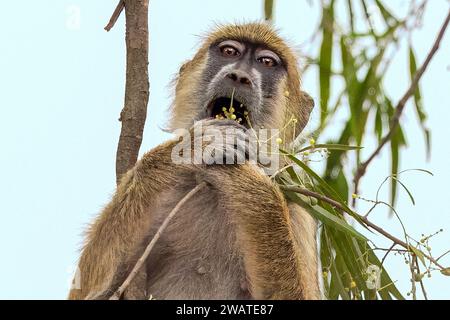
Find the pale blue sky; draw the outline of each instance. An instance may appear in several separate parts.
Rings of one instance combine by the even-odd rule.
[[[51,299],[64,299],[67,293],[71,270],[77,261],[82,231],[108,200],[115,187],[115,155],[120,126],[117,120],[123,103],[125,59],[124,34],[124,17],[120,18],[113,30],[107,34],[103,29],[114,9],[115,1],[68,0],[4,1],[0,15],[0,110],[3,121],[0,130],[1,155],[0,160],[0,298]],[[448,229],[433,242],[433,250],[437,254],[450,248],[450,212],[445,201],[450,195],[448,188],[450,177],[448,148],[450,108],[450,32],[423,79],[422,89],[433,137],[433,153],[430,163],[425,160],[423,139],[410,104],[403,119],[410,147],[403,154],[401,168],[427,168],[435,173],[435,178],[411,173],[402,180],[410,186],[418,204],[413,208],[405,194],[401,193],[398,207],[410,233],[419,239],[421,233],[432,233],[441,228]],[[152,0],[150,6],[150,74],[151,92],[142,153],[168,138],[159,128],[163,126],[170,101],[169,82],[183,61],[191,57],[199,40],[197,36],[208,30],[214,21],[225,22],[253,20],[262,18],[262,0],[199,1],[173,0]],[[305,42],[316,26],[320,9],[316,0],[311,8],[306,1],[279,0],[276,9],[276,24],[291,43],[297,45]],[[432,0],[429,5],[423,29],[413,35],[419,62],[423,60],[448,9],[448,0]],[[407,52],[404,43],[386,81],[390,95],[397,99],[408,86]],[[389,171],[389,158],[386,153],[375,162],[363,183],[363,195],[371,198],[379,184]],[[450,279],[437,275],[426,282],[431,298],[450,298]],[[393,257],[388,260],[388,267],[404,293],[408,290],[407,268],[402,259]],[[304,88],[318,101],[317,72],[308,72],[304,77]],[[400,236],[400,230],[394,220],[387,219],[384,210],[372,216],[376,222]],[[408,0],[388,1],[392,8],[404,10]],[[80,14],[79,27],[70,18],[78,10]],[[442,262],[450,267],[450,258]],[[370,152],[371,141],[364,152]],[[312,121],[317,121],[317,109]]]

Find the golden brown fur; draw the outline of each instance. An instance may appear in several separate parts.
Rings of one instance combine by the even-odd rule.
[[[88,230],[85,243],[79,263],[80,284],[70,292],[69,299],[107,299],[122,282],[148,242],[156,232],[164,219],[182,197],[202,180],[208,182],[208,189],[201,192],[175,216],[153,250],[144,269],[124,294],[124,298],[146,299],[151,295],[157,299],[320,299],[317,275],[316,226],[314,220],[299,206],[287,203],[277,186],[255,165],[215,165],[173,164],[170,153],[179,140],[171,140],[146,153],[133,169],[124,176],[113,198]],[[292,116],[298,118],[297,133],[306,125],[312,106],[312,99],[300,90],[300,80],[296,59],[290,48],[264,23],[220,27],[212,32],[194,58],[183,66],[178,79],[171,123],[172,128],[189,128],[194,124],[191,115],[195,114],[199,103],[197,97],[203,69],[207,59],[207,49],[213,42],[226,38],[242,39],[265,44],[280,54],[286,63],[287,77],[280,83],[278,95],[273,99],[278,112],[274,119],[254,119],[256,125],[279,128]],[[216,120],[203,120],[204,125],[224,130],[233,125],[226,122],[218,124]]]

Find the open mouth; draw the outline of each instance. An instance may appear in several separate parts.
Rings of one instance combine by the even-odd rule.
[[[221,97],[216,99],[215,99],[208,105],[208,109],[211,117],[218,119],[226,119],[233,120],[247,127],[250,127],[249,120],[249,112],[246,106],[238,100],[226,97]]]

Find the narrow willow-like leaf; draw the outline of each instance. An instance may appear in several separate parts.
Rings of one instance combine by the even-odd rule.
[[[310,176],[318,182],[320,186],[324,189],[329,196],[331,196],[335,197],[338,202],[344,206],[347,206],[340,198],[336,191],[335,191],[316,173],[311,169],[302,161],[293,155],[285,151],[280,149],[280,152],[284,154],[290,159],[293,161],[303,170]]]
[[[366,17],[366,20],[369,26],[371,34],[374,35],[375,35],[375,30],[374,30],[372,22],[370,13],[369,12],[367,7],[366,0],[360,0],[362,8],[363,8],[364,13]]]
[[[290,192],[286,192],[288,198],[292,201],[298,204],[310,213],[314,217],[322,222],[326,225],[334,229],[347,233],[356,238],[363,241],[369,241],[366,237],[357,231],[346,221],[342,218],[337,216],[334,214],[329,212],[320,206],[311,206],[306,202],[302,200],[299,196]]]
[[[409,248],[412,253],[417,256],[424,266],[426,266],[426,263],[424,255],[422,251],[415,247],[410,245]]]
[[[427,116],[424,111],[423,106],[422,98],[420,90],[420,85],[418,85],[416,90],[414,94],[414,100],[416,109],[420,122],[423,123],[427,120]],[[409,53],[410,75],[410,79],[413,80],[417,72],[417,68],[416,57],[414,51],[412,47],[409,47]]]
[[[315,206],[312,208],[307,208],[306,210],[311,213],[314,217],[318,219],[330,227],[343,232],[347,233],[360,240],[365,241],[369,240],[366,237],[357,231],[350,225],[345,221],[341,219],[330,213],[321,207],[319,206]]]
[[[399,165],[399,158],[400,156],[399,149],[406,144],[404,136],[403,131],[400,125],[399,125],[396,131],[391,140],[391,173],[392,177],[396,177],[398,175]],[[392,178],[391,183],[390,205],[394,208],[397,198],[397,193],[398,185],[396,180]],[[408,190],[407,190],[410,196],[413,197]],[[415,203],[414,199],[412,203]]]
[[[343,262],[341,257],[336,257],[332,262],[331,269],[330,298],[336,300],[340,297],[344,300],[349,300],[351,299],[342,280],[343,275],[347,271],[344,263]]]
[[[375,121],[374,130],[378,140],[378,142],[380,142],[382,138],[383,134],[383,125],[382,116],[382,112],[378,106],[375,116]]]
[[[392,137],[390,145],[391,149],[391,174],[394,178],[398,173],[399,165],[399,146],[398,137],[396,134]],[[392,180],[391,183],[390,204],[393,208],[394,207],[396,202],[397,196],[397,185],[396,181]]]
[[[352,110],[352,117],[355,117],[354,121],[357,123],[358,129],[355,133],[357,145],[361,145],[366,126],[368,116],[370,112],[363,110],[364,102],[372,99],[369,93],[370,90],[374,90],[376,92],[372,95],[375,97],[377,93],[375,89],[379,88],[379,84],[382,78],[377,76],[379,66],[385,53],[385,46],[381,46],[376,56],[371,60],[369,68],[364,79],[362,83],[360,83],[357,95],[354,101],[354,106],[355,110]]]
[[[354,12],[353,7],[352,0],[347,0],[348,16],[349,14],[350,24],[350,29],[353,35],[354,34],[355,34]]]
[[[362,93],[359,91],[360,87],[360,83],[356,76],[357,72],[355,59],[352,55],[350,48],[346,44],[347,39],[343,35],[340,40],[341,52],[342,63],[343,69],[343,75],[345,80],[347,91],[347,95],[350,107],[351,113],[350,121],[352,130],[353,136],[357,137],[361,136],[359,130],[360,126],[359,123],[362,109],[360,104],[358,107],[357,97]]]
[[[431,154],[431,145],[430,132],[426,126],[427,115],[424,110],[421,92],[419,84],[414,94],[414,103],[416,112],[423,132],[425,138],[426,150],[427,158],[429,158]],[[417,68],[416,57],[413,49],[410,45],[409,51],[409,55],[410,73],[411,82],[413,80],[417,72]]]
[[[336,256],[341,256],[345,263],[352,280],[355,282],[359,291],[362,291],[366,289],[366,285],[362,271],[358,261],[358,257],[353,249],[353,245],[346,236],[346,235],[341,233],[334,230],[330,230],[329,234],[336,252]]]
[[[293,167],[290,167],[286,169],[286,170],[293,181],[295,183],[299,185],[301,185],[302,184],[300,178],[299,178],[297,173],[295,171]]]
[[[331,74],[333,51],[334,16],[334,0],[332,0],[329,6],[324,6],[322,16],[322,42],[320,51],[319,64],[320,97],[320,112],[321,125],[324,123],[328,113],[328,104],[330,96],[330,85],[332,73]]]
[[[339,169],[337,175],[332,177],[325,178],[325,179],[329,184],[332,187],[340,194],[342,199],[346,201],[348,201],[350,193],[349,190],[349,186],[345,174],[344,176],[343,168]]]
[[[397,176],[399,167],[399,151],[400,147],[405,146],[406,142],[402,128],[399,124],[393,135],[390,142],[391,154],[391,176]],[[390,205],[394,208],[397,198],[397,188],[398,186],[395,180],[391,180]],[[394,107],[392,103],[389,98],[385,96],[385,104],[387,108],[388,115],[391,117],[394,115],[395,111]]]
[[[355,213],[352,209],[349,208],[347,204],[333,188],[323,179],[303,162],[293,155],[288,153],[284,150],[280,149],[280,152],[296,163],[299,167],[313,179],[319,183],[320,187],[324,189],[327,195],[331,197],[340,204],[344,211],[352,217],[360,224],[367,229],[367,227],[362,221],[359,215]]]
[[[399,183],[406,191],[408,195],[409,196],[411,201],[413,204],[413,205],[417,204],[415,202],[415,200],[412,194],[409,190],[404,183],[403,183],[398,179],[394,176],[393,178],[392,176],[392,179]]]
[[[387,25],[391,25],[394,23],[398,23],[398,19],[394,17],[394,15],[389,11],[386,8],[382,3],[380,0],[375,0],[375,2],[379,9]]]
[[[320,234],[320,255],[322,270],[322,274],[324,287],[325,299],[329,299],[330,284],[329,279],[331,275],[330,271],[331,265],[333,262],[334,257],[330,247],[328,244],[326,237],[326,233],[323,230],[324,230],[322,227],[322,232]],[[324,275],[325,274],[328,276],[324,277]]]
[[[342,151],[336,151],[332,153],[328,156],[325,173],[324,177],[331,177],[331,176],[333,172],[336,168],[342,169],[341,159],[345,153]],[[351,125],[350,121],[347,121],[347,122],[344,129],[341,134],[337,142],[339,144],[344,144],[344,145],[348,144],[351,136]]]
[[[351,298],[349,291],[350,279],[350,273],[346,264],[344,260],[343,259],[342,255],[336,255],[335,257],[335,261],[334,265],[336,268],[337,273],[339,276],[340,283],[343,287],[344,288],[343,292],[341,287],[341,292],[340,294],[343,300],[350,300]]]
[[[274,0],[265,0],[264,2],[264,6],[265,20],[268,21],[269,21],[273,19],[273,14]]]

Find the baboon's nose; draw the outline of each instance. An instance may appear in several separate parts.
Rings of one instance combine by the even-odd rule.
[[[252,86],[252,82],[250,79],[250,77],[246,72],[238,70],[236,70],[227,74],[226,77],[230,81],[236,86],[237,85],[241,85],[250,87]]]

